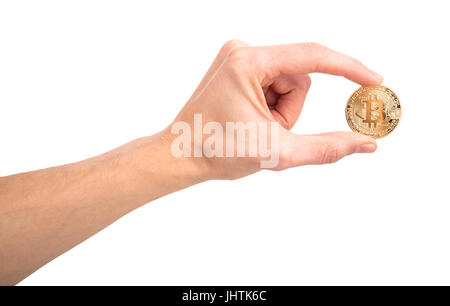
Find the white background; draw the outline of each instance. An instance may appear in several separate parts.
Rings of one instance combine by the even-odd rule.
[[[140,136],[153,134],[168,125],[189,97],[223,43],[233,37],[257,45],[315,41],[353,56],[386,77],[384,84],[397,92],[402,104],[403,116],[399,126],[391,135],[378,141],[378,151],[371,155],[354,155],[332,165],[302,167],[280,172],[264,171],[241,180],[207,182],[162,198],[135,211],[47,265],[21,283],[25,285],[105,285],[109,284],[166,285],[425,284],[450,284],[450,203],[448,199],[449,147],[449,20],[445,1],[169,1],[0,1],[0,176],[62,164],[94,156]],[[313,74],[313,83],[300,119],[293,130],[299,134],[349,129],[345,120],[344,109],[347,99],[358,86],[342,78]]]

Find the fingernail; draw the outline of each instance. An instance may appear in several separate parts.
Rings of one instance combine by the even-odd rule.
[[[365,143],[367,144],[363,144],[358,147],[357,148],[355,152],[356,153],[370,153],[375,151],[376,149],[376,145],[371,143]]]
[[[380,83],[384,80],[383,76],[382,76],[377,73],[373,71],[372,72],[372,73],[375,77]]]

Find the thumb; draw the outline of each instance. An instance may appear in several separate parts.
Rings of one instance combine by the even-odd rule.
[[[312,164],[319,164],[332,163],[337,161],[345,156],[355,153],[371,153],[375,151],[377,147],[375,140],[367,136],[352,132],[331,132],[315,135],[299,135],[290,133],[289,145],[290,145],[289,155],[290,166],[296,166]]]

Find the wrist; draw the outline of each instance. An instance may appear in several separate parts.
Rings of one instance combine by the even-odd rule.
[[[182,156],[179,157],[174,155],[171,148],[174,140],[178,135],[170,132],[170,127],[154,135],[150,136],[153,139],[149,141],[151,142],[155,141],[158,148],[158,152],[157,159],[163,163],[164,169],[172,178],[177,178],[187,184],[192,185],[206,181],[211,179],[211,175],[210,162],[204,157],[196,157],[190,156],[186,157]],[[152,147],[149,154],[153,151]]]
[[[108,153],[111,158],[116,160],[116,163],[121,170],[119,171],[128,183],[133,193],[141,195],[147,202],[165,195],[208,180],[209,178],[208,164],[203,158],[185,157],[175,157],[171,151],[171,144],[176,135],[171,134],[169,130],[166,129],[154,135],[140,138],[131,142]]]

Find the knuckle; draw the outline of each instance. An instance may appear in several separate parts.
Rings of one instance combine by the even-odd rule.
[[[233,40],[229,40],[224,43],[221,49],[221,51],[227,54],[234,48],[239,45],[243,44],[243,42],[239,40],[235,39],[231,39]]]
[[[304,46],[307,51],[310,52],[310,55],[318,60],[320,60],[328,56],[330,49],[327,47],[318,43],[312,42],[308,43],[305,43]]]
[[[250,48],[246,47],[242,47],[238,48],[232,48],[229,52],[228,59],[231,61],[239,62],[246,61],[249,59]]]
[[[246,70],[250,65],[252,59],[250,54],[251,52],[250,48],[246,47],[241,47],[237,48],[233,48],[229,52],[226,63],[227,67],[232,71],[237,72],[241,72]]]
[[[329,54],[330,49],[318,43],[312,42],[308,43],[304,43],[304,47],[309,56],[315,64],[314,70],[320,70],[320,67],[321,63]]]
[[[331,146],[331,145],[326,147],[321,151],[320,156],[320,163],[323,164],[333,163],[339,160],[341,155],[340,154],[340,150],[338,146]]]
[[[324,46],[318,43],[314,42],[309,42],[304,44],[304,47],[311,50],[311,51],[318,52],[322,52],[328,49]]]
[[[349,58],[351,64],[353,65],[351,66],[359,67],[359,66],[363,67],[364,65],[358,60],[352,57],[348,57],[348,60]]]

